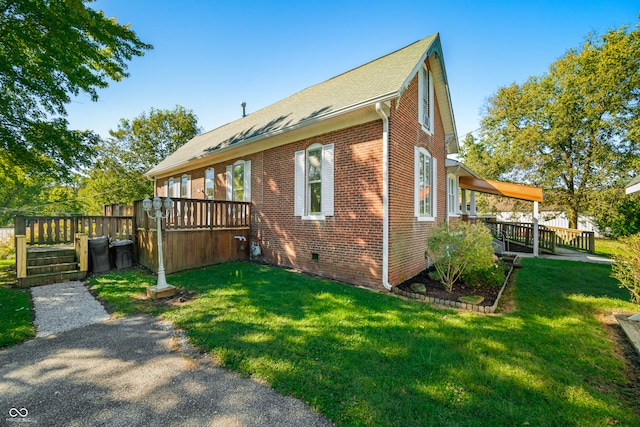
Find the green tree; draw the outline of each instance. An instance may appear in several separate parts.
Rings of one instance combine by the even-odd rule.
[[[114,18],[106,18],[103,13],[87,6],[93,0],[0,0],[0,157],[25,169],[44,171],[61,176],[68,175],[71,167],[87,164],[91,158],[94,146],[99,140],[91,131],[70,130],[66,118],[66,105],[72,97],[86,92],[94,101],[98,99],[98,89],[107,87],[110,80],[119,81],[127,76],[127,62],[135,56],[142,56],[152,46],[142,42],[128,26],[118,24]]]
[[[561,207],[566,211],[571,227],[577,227],[578,214],[589,211],[594,191],[622,185],[628,178],[625,174],[639,154],[640,135],[640,28],[637,24],[633,29],[625,26],[609,31],[601,37],[589,34],[580,50],[572,49],[551,65],[548,72],[539,77],[531,77],[524,83],[500,88],[489,100],[481,125],[480,140],[467,139],[461,155],[469,166],[487,178],[510,180],[544,187],[546,203]]]
[[[591,212],[601,233],[613,238],[618,238],[638,233],[640,233],[640,197],[636,194],[627,195],[623,187],[618,187],[601,191],[591,197],[592,201]]]
[[[121,119],[117,129],[108,131],[112,137],[100,145],[97,158],[93,166],[89,171],[85,187],[81,192],[89,200],[88,211],[95,213],[102,212],[102,204],[122,203],[127,204],[153,194],[153,183],[143,174],[178,148],[201,132],[201,128],[197,125],[197,117],[192,110],[188,110],[181,106],[176,106],[173,110],[150,109],[149,113],[145,112],[132,120]]]
[[[144,112],[133,120],[121,119],[117,129],[108,131],[111,137],[109,142],[115,145],[116,151],[121,157],[121,161],[127,170],[134,170],[141,173],[145,173],[192,138],[203,131],[197,124],[197,117],[192,110],[188,110],[181,106],[177,105],[173,110],[167,110],[151,108],[148,114]]]
[[[0,181],[2,184],[0,187],[0,227],[4,227],[13,223],[13,220],[16,215],[27,215],[32,213],[30,206],[36,205],[40,204],[40,197],[43,187],[48,186],[51,182],[50,178],[38,173],[28,172],[4,158],[0,157]]]

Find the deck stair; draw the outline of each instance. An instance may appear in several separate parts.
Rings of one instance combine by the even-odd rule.
[[[26,287],[66,282],[76,280],[83,280],[86,276],[86,271],[80,271],[79,264],[74,248],[71,246],[36,246],[27,248],[27,273],[26,277],[18,279],[18,286],[22,287]]]

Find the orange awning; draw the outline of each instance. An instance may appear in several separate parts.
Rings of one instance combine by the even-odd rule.
[[[538,187],[511,183],[480,179],[469,176],[459,176],[459,186],[464,189],[508,197],[522,200],[542,202],[544,200],[542,188]]]

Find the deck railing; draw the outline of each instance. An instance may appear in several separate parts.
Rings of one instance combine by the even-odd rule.
[[[555,241],[556,245],[586,251],[593,254],[595,251],[595,233],[588,231],[549,226],[545,226],[545,228],[555,232]]]
[[[231,228],[235,229],[250,228],[251,224],[251,203],[245,202],[177,198],[172,199],[174,203],[168,218],[162,221],[162,229],[173,230],[190,230]],[[156,222],[149,219],[142,206],[142,201],[135,201],[134,206],[134,214],[137,220],[137,228],[156,229]]]
[[[41,245],[74,244],[76,234],[80,233],[85,234],[89,237],[107,236],[113,239],[132,239],[134,228],[134,217],[70,216],[16,216],[15,221],[15,236],[21,235],[26,236],[26,245]]]
[[[505,240],[527,247],[533,248],[533,225],[528,223],[513,223],[490,221],[484,221],[491,231],[492,235],[499,240]],[[556,239],[555,232],[540,225],[539,229],[538,244],[540,250],[551,253],[555,253],[555,245]]]

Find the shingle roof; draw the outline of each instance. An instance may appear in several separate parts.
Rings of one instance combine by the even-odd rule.
[[[196,137],[189,141],[149,171],[147,176],[155,176],[171,170],[192,160],[208,156],[240,142],[248,142],[253,139],[258,140],[321,120],[357,108],[377,102],[390,99],[401,94],[429,50],[435,46],[440,54],[439,34],[435,34],[394,52],[316,85],[310,87],[251,114]],[[446,76],[443,71],[443,77],[446,86]]]

